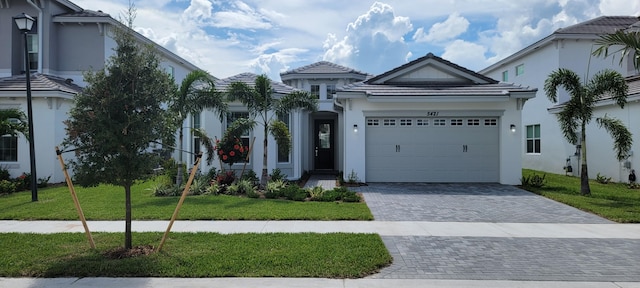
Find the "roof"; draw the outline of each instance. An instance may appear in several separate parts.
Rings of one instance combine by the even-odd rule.
[[[389,71],[369,79],[365,82],[371,84],[379,82],[384,79],[391,77],[401,71],[405,70],[409,67],[414,66],[420,62],[433,61],[443,64],[445,66],[447,66],[453,70],[457,70],[464,74],[467,74],[480,79],[489,83],[498,83],[498,81],[468,69],[446,60],[440,57],[436,56],[432,53],[428,53],[428,54]]]
[[[59,17],[111,17],[110,14],[105,13],[99,10],[99,11],[88,10],[84,9],[86,10],[77,11],[56,15],[54,16]]]
[[[563,28],[558,29],[546,37],[499,61],[479,71],[479,73],[485,74],[495,69],[502,69],[501,66],[506,63],[514,60],[534,52],[538,48],[546,45],[557,39],[599,39],[600,35],[609,34],[613,33],[618,30],[625,29],[637,23],[640,19],[632,16],[601,16],[587,21]]]
[[[280,75],[295,74],[328,74],[349,73],[360,74],[366,76],[369,74],[354,69],[326,61],[321,61],[315,63],[294,69],[284,72],[280,73]]]
[[[83,91],[81,87],[73,83],[71,79],[65,79],[60,77],[43,74],[35,73],[30,76],[31,90],[34,91],[55,91],[73,94],[77,94]],[[0,92],[7,91],[26,91],[26,77],[23,73],[22,75],[0,78]]]
[[[251,87],[255,87],[255,81],[258,75],[251,73],[242,73],[230,77],[218,80],[215,83],[216,90],[222,91],[226,91],[231,84],[235,82],[243,82]],[[271,85],[272,89],[275,93],[284,94],[289,94],[297,90],[296,89],[283,83],[270,80]]]
[[[427,96],[437,98],[443,101],[454,98],[439,98],[443,97],[491,97],[496,96],[500,98],[508,97],[521,98],[531,98],[535,96],[536,89],[513,84],[500,82],[460,66],[429,53],[425,56],[417,59],[363,82],[353,83],[340,88],[338,94],[348,97],[352,93],[364,94],[368,97],[382,96],[396,99],[420,96]],[[522,94],[511,95],[518,92]]]
[[[601,16],[590,20],[556,30],[553,34],[611,34],[621,29],[625,29],[639,21],[639,17],[625,16]]]

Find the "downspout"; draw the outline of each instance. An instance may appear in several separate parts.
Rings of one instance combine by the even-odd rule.
[[[38,14],[37,22],[38,30],[38,64],[37,71],[38,73],[42,73],[43,61],[43,55],[42,51],[43,41],[43,11],[38,5],[34,3],[34,0],[26,0],[26,2],[32,6],[37,10],[39,11]]]

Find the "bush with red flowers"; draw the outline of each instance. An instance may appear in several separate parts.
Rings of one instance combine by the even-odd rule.
[[[242,145],[242,141],[237,137],[226,135],[220,140],[216,140],[216,145],[214,148],[217,154],[221,161],[230,165],[230,166],[236,163],[240,163],[245,161],[249,151],[249,148]]]

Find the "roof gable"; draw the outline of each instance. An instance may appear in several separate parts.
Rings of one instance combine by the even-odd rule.
[[[364,83],[378,85],[384,84],[391,85],[406,85],[410,86],[417,85],[424,86],[457,85],[488,84],[497,83],[497,81],[483,75],[479,74],[429,53],[425,56],[365,81]]]

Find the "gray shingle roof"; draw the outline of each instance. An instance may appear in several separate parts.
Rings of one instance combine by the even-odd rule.
[[[365,76],[369,75],[369,74],[347,67],[336,64],[331,62],[325,61],[321,61],[308,65],[304,66],[284,72],[280,73],[280,75],[295,74],[333,74],[350,73],[359,74]]]
[[[556,30],[553,34],[609,34],[614,33],[618,30],[627,28],[640,20],[638,17],[628,16],[602,16],[570,26]]]
[[[63,13],[65,14],[56,15],[56,17],[110,17],[110,14],[105,13],[101,11],[95,11],[86,9],[78,12]]]
[[[486,81],[489,83],[497,83],[498,81],[484,75],[480,74],[451,62],[446,60],[431,53],[424,56],[409,62],[382,74],[376,76],[365,81],[367,83],[373,83],[377,81],[395,73],[423,61],[432,60],[436,61],[451,67],[452,68],[463,72]]]
[[[424,86],[408,86],[386,85],[374,85],[363,82],[358,82],[343,87],[338,91],[351,92],[363,92],[370,96],[480,96],[487,96],[506,95],[512,92],[533,92],[538,89],[507,83],[482,84],[459,86],[444,86],[440,85]]]
[[[74,94],[80,93],[83,89],[69,80],[55,76],[43,74],[35,73],[30,76],[31,88],[32,91],[56,91]],[[8,77],[0,78],[0,91],[26,91],[26,79],[25,74]]]
[[[252,73],[242,73],[227,78],[218,80],[215,82],[216,90],[221,91],[226,91],[230,85],[234,82],[241,82],[245,83],[251,87],[254,87],[256,78],[259,76]],[[290,86],[284,84],[280,82],[270,80],[272,88],[275,93],[284,94],[288,94],[297,90]]]

